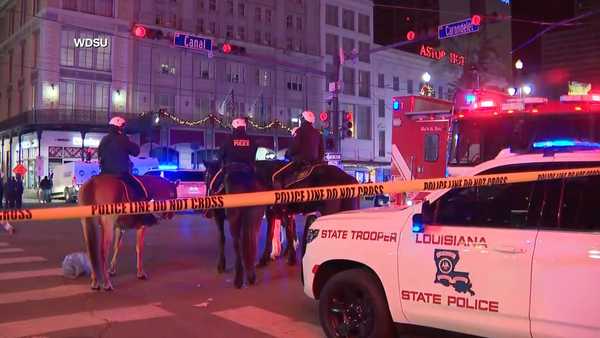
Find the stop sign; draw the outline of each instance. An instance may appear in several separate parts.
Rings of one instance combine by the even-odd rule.
[[[13,174],[14,173],[18,175],[23,176],[26,174],[27,170],[27,168],[22,164],[17,164],[13,170]]]

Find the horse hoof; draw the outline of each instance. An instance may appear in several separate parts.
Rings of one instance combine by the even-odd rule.
[[[225,261],[219,261],[217,266],[217,270],[219,274],[220,274],[224,273],[226,269],[226,265]]]
[[[266,258],[264,257],[260,259],[258,264],[257,266],[261,268],[264,267],[268,266],[270,262],[270,258]]]
[[[116,269],[112,268],[109,270],[109,275],[112,276],[116,276],[117,272],[116,273]]]
[[[108,282],[104,284],[104,291],[105,291],[109,292],[114,290],[114,288],[111,282]]]
[[[92,281],[90,285],[90,289],[94,291],[98,291],[100,290],[100,286],[98,282],[96,281]]]
[[[137,275],[137,279],[142,280],[148,280],[149,278],[149,276],[144,272],[139,273],[138,271]]]
[[[242,288],[243,284],[243,277],[240,275],[235,277],[234,284],[235,288],[240,289]]]
[[[249,285],[254,285],[256,282],[256,275],[254,274],[247,276],[247,280]]]

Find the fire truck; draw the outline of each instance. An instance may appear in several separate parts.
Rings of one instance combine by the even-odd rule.
[[[512,152],[526,152],[535,142],[559,142],[563,140],[600,141],[600,94],[578,95],[562,95],[559,101],[553,101],[540,97],[515,97],[501,92],[483,89],[458,91],[453,102],[422,96],[394,97],[393,103],[392,158],[392,180],[404,180],[466,175],[475,165],[496,158],[502,150],[508,149]],[[397,203],[402,204],[422,199],[428,192],[393,196]]]

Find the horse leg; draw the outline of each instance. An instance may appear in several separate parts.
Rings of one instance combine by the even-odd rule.
[[[317,219],[317,215],[313,213],[311,213],[306,216],[303,234],[302,235],[302,256],[303,258],[306,251],[307,240],[308,230],[311,224]]]
[[[229,221],[230,227],[229,225],[231,236],[233,239],[233,243],[235,254],[234,284],[235,287],[239,289],[243,286],[243,267],[241,253],[241,244],[242,236],[241,231],[243,226],[239,209],[230,209],[227,211],[228,215],[227,216]]]
[[[286,234],[287,241],[287,245],[285,250],[287,254],[287,264],[291,266],[296,265],[296,249],[295,245],[297,240],[296,235],[296,230],[295,215],[291,213],[287,215]]]
[[[118,229],[117,230],[115,234],[115,238],[113,250],[113,256],[110,264],[109,273],[111,276],[115,276],[117,271],[116,267],[117,263],[117,259],[125,234],[125,230],[116,228]]]
[[[146,227],[141,225],[136,231],[136,247],[137,269],[137,278],[141,280],[147,280],[148,276],[145,272],[143,268],[143,258],[144,242]]]
[[[244,267],[248,284],[252,285],[256,283],[256,275],[255,262],[257,255],[258,233],[260,229],[262,216],[264,213],[264,209],[259,207],[246,208],[247,212],[243,220],[244,222],[242,231],[244,255]]]
[[[99,269],[100,265],[98,258],[96,227],[95,227],[93,218],[86,218],[82,220],[82,231],[84,236],[84,240],[87,252],[90,262],[92,266],[91,273],[91,284],[90,286],[92,290],[99,290],[100,288],[98,281],[98,277],[100,273]]]
[[[111,291],[114,289],[112,285],[108,271],[108,255],[110,246],[113,242],[114,230],[114,224],[116,220],[116,216],[103,216],[100,221],[102,226],[101,227],[101,234],[100,261],[101,271],[103,278],[105,291]]]
[[[277,216],[277,214],[269,207],[266,212],[267,223],[267,227],[265,243],[263,253],[258,265],[260,267],[265,267],[270,263],[271,259],[272,247],[274,232],[274,226]]]
[[[218,273],[223,273],[226,269],[225,246],[225,240],[226,242],[225,233],[225,218],[221,211],[222,210],[216,210],[214,216],[215,214],[215,221],[219,233],[218,248],[218,258],[217,269]]]

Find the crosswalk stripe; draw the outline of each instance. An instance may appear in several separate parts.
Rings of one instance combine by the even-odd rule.
[[[5,247],[9,246],[9,243],[5,242],[0,242],[0,247]]]
[[[24,250],[20,248],[2,248],[4,249],[0,249],[0,254],[7,253],[15,253],[24,252]]]
[[[47,300],[78,295],[92,292],[88,284],[82,285],[64,285],[52,288],[32,290],[8,293],[0,293],[0,304],[7,304],[31,301]]]
[[[156,304],[116,308],[98,311],[87,311],[70,314],[46,317],[12,322],[0,323],[0,338],[14,338],[37,335],[66,330],[93,326],[104,325],[111,323],[125,322],[173,316],[174,314],[161,308]]]
[[[286,316],[252,306],[243,307],[216,312],[212,314],[236,323],[243,326],[259,331],[277,338],[298,337],[308,338],[311,337],[323,337],[323,331],[319,326],[303,322],[296,321]]]
[[[15,271],[0,273],[0,281],[7,280],[21,279],[28,278],[40,277],[53,276],[59,276],[63,275],[63,270],[60,268],[52,268],[50,269],[31,270],[23,271]]]
[[[43,257],[37,256],[27,256],[25,257],[1,258],[0,259],[0,265],[6,264],[23,263],[45,262],[47,261],[47,259]]]

